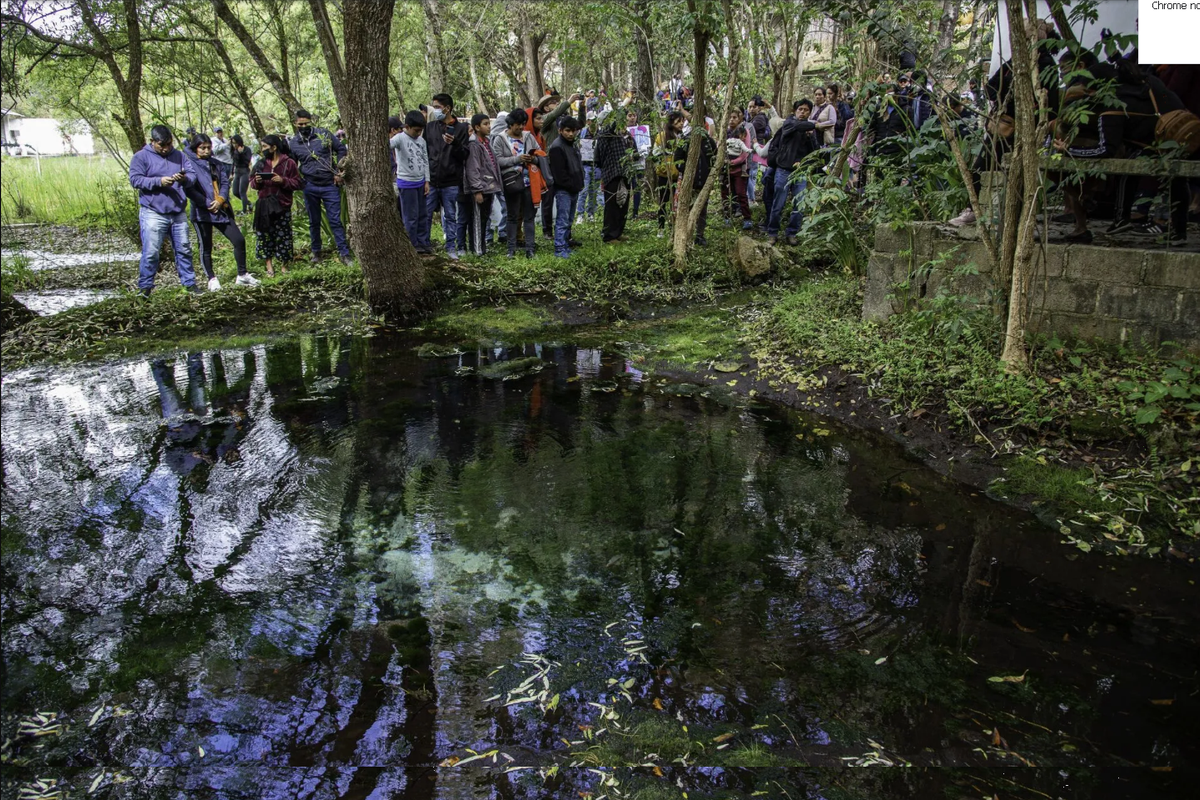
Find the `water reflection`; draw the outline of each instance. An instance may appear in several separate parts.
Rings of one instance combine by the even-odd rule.
[[[52,774],[83,787],[129,776],[134,797],[427,797],[634,794],[662,783],[697,794],[786,790],[793,797],[827,797],[830,785],[881,797],[927,796],[973,785],[938,769],[899,776],[846,769],[858,762],[964,767],[1038,768],[1020,782],[1065,797],[1091,796],[1082,775],[1116,763],[1168,766],[1200,753],[1179,715],[1193,708],[1196,621],[1183,568],[1156,564],[1101,582],[1095,560],[1066,561],[1047,531],[917,468],[886,447],[703,387],[644,380],[620,358],[599,351],[535,344],[423,360],[407,340],[302,338],[265,347],[74,370],[6,375],[3,386],[4,702],[16,781]],[[1116,587],[1151,575],[1159,606],[1135,612]],[[36,737],[15,732],[41,710],[72,720],[66,731]],[[607,787],[586,765],[656,763]],[[540,358],[540,371],[484,379],[488,363]],[[524,702],[531,666],[529,653],[546,660],[545,695]],[[511,757],[458,767],[437,765],[469,750]],[[1137,785],[1167,791],[1171,774],[1146,771]],[[553,778],[504,767],[546,767],[564,766]],[[988,682],[1026,669],[1028,683]]]

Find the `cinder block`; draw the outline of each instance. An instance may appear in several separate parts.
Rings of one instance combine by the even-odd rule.
[[[1101,285],[1097,309],[1100,315],[1127,320],[1140,319],[1139,287],[1124,285]],[[1174,318],[1173,307],[1169,316],[1165,317],[1159,317],[1159,320],[1170,320]]]
[[[1051,279],[1047,281],[1036,280],[1032,288],[1031,295],[1032,308],[1036,311],[1061,312],[1080,314],[1093,314],[1096,310],[1099,283],[1092,281],[1074,281],[1062,279]]]
[[[1092,280],[1115,284],[1136,285],[1141,281],[1143,265],[1138,251],[1124,249],[1079,245],[1068,248],[1066,275],[1073,280]]]
[[[1073,339],[1102,340],[1113,343],[1122,343],[1138,335],[1134,325],[1125,321],[1100,317],[1090,314],[1075,314],[1064,312],[1048,312],[1039,321],[1038,329],[1040,333],[1054,334],[1062,338]]]
[[[1166,286],[1200,290],[1200,254],[1193,253],[1163,252],[1148,251],[1144,255],[1144,273],[1143,282],[1148,285]]]
[[[894,256],[876,252],[870,256],[867,268],[862,317],[864,321],[880,321],[888,318],[893,312],[891,296],[895,282],[893,275],[893,264]]]
[[[1193,338],[1200,339],[1200,291],[1184,291],[1179,293],[1180,297],[1177,307],[1178,312],[1175,321],[1185,326],[1190,327],[1193,333]]]
[[[878,224],[875,229],[874,251],[880,253],[896,253],[909,248],[909,238],[906,229],[893,230],[889,224]]]

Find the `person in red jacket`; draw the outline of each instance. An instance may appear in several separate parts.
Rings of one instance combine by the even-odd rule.
[[[282,272],[287,272],[287,265],[293,258],[292,210],[294,192],[300,188],[300,175],[297,163],[286,154],[287,144],[279,135],[268,135],[261,141],[261,157],[251,178],[251,185],[259,193],[255,205],[256,257],[265,260],[267,277],[274,277],[274,261],[280,259]]]

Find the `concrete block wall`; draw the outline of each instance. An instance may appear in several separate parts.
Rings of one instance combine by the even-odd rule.
[[[1185,349],[1200,350],[1200,253],[1079,245],[1049,244],[1039,259],[1031,299],[1032,310],[1031,331],[1068,338],[1085,338],[1148,348],[1173,341]],[[868,264],[863,319],[879,320],[937,296],[942,287],[955,295],[970,297],[982,303],[990,302],[996,289],[993,279],[994,267],[983,244],[969,232],[934,223],[913,223],[896,230],[884,224],[877,228],[875,246]],[[978,274],[954,274],[957,267],[972,263]],[[931,269],[928,264],[936,259],[940,262]]]

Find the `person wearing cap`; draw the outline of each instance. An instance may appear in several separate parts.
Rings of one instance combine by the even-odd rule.
[[[225,137],[222,125],[216,125],[213,130],[214,134],[211,138],[212,152],[211,159],[221,163],[227,168],[231,170],[233,165],[231,142]]]
[[[342,175],[339,162],[346,158],[347,148],[334,134],[326,129],[312,126],[312,113],[304,109],[298,109],[295,114],[296,133],[288,141],[292,157],[297,163],[304,181],[303,193],[309,222],[311,257],[314,263],[319,262],[322,246],[321,213],[324,207],[340,258],[345,263],[350,263],[350,252],[341,217],[341,190]]]

